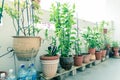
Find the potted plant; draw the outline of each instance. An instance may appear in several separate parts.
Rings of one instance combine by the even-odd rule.
[[[72,25],[75,23],[74,20],[74,15],[73,17],[75,10],[75,6],[71,7],[73,8],[71,9],[68,3],[66,3],[60,4],[58,1],[56,5],[54,4],[52,4],[51,12],[50,17],[50,21],[52,21],[55,25],[55,33],[59,41],[59,47],[61,56],[60,59],[60,63],[61,67],[65,69],[66,70],[67,70],[71,69],[73,62],[73,57],[71,55],[70,50],[71,52],[72,40],[71,36],[72,32],[71,34],[72,29]]]
[[[91,58],[89,59],[94,60],[95,60],[95,54],[96,48],[98,44],[99,36],[100,38],[99,32],[98,32],[96,27],[89,27],[88,25],[87,30],[87,31],[82,34],[82,36],[87,43],[88,45],[89,50],[88,53],[90,53]]]
[[[73,48],[75,52],[74,59],[74,65],[77,66],[81,66],[83,61],[83,57],[81,52],[81,48],[82,42],[81,44],[79,33],[80,35],[78,25],[78,18],[77,21],[77,28],[74,28],[74,31],[71,32],[75,34],[73,36],[74,40],[74,44]]]
[[[97,47],[96,45],[96,50],[95,54],[96,60],[101,60],[102,58],[102,50],[100,49],[103,49],[103,45],[102,47],[103,44],[100,38],[99,39]]]
[[[83,61],[83,57],[81,53],[81,50],[80,45],[81,47],[80,39],[76,39],[75,42],[75,50],[74,61],[74,65],[77,66],[81,66]]]
[[[40,22],[40,10],[41,12],[40,8],[39,3],[38,5],[35,1],[27,0],[22,1],[18,0],[13,1],[15,2],[10,2],[8,6],[8,4],[5,4],[4,10],[12,19],[14,28],[16,32],[16,36],[13,36],[13,44],[14,52],[16,55],[19,61],[20,60],[30,60],[36,56],[39,50],[39,49],[41,42],[41,38],[39,36],[35,36],[39,33],[40,29],[36,27],[36,24]]]
[[[101,56],[103,59],[106,55],[107,49],[106,51],[105,45],[103,40],[101,40],[101,45],[100,46],[101,52]],[[101,39],[102,39],[102,38],[101,37]]]
[[[56,45],[56,39],[52,37],[52,42],[48,48],[47,52],[49,53],[41,56],[40,55],[40,59],[42,63],[42,67],[43,73],[45,77],[54,77],[56,74],[59,61],[59,56],[57,55],[58,51],[58,47]]]
[[[119,55],[119,43],[117,41],[113,41],[112,44],[112,48],[114,53],[114,57],[118,57]]]
[[[95,26],[99,29],[98,30],[100,37],[98,40],[98,43],[97,48],[100,50],[95,53],[99,53],[101,54],[96,54],[96,57],[97,55],[99,59],[101,59],[106,56],[106,51],[105,47],[106,41],[106,37],[107,31],[104,31],[107,29],[103,28],[106,26],[104,25],[108,23],[104,21],[100,22],[100,25]]]

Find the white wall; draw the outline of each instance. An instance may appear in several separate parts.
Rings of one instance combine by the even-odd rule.
[[[107,19],[115,21],[114,22],[115,31],[114,34],[114,40],[116,40],[120,41],[119,34],[120,36],[120,30],[119,32],[120,28],[119,29],[120,25],[120,0],[106,0],[106,9],[107,15]]]

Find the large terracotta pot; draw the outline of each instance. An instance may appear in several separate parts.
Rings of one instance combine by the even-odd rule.
[[[102,58],[101,54],[102,56],[102,51],[96,51],[95,56],[96,56],[96,60],[101,60]]]
[[[77,66],[81,66],[83,61],[83,56],[81,55],[75,55],[74,58],[74,65]]]
[[[89,48],[89,49],[88,53],[93,54],[95,54],[96,49],[94,48]]]
[[[30,60],[35,57],[36,57],[37,54],[39,50],[41,43],[41,38],[40,37],[36,37],[22,36],[13,36],[13,44],[14,52],[16,55],[18,59],[18,60],[22,60],[22,61],[26,60]]]
[[[83,55],[83,63],[89,63],[90,61],[90,54],[85,54],[87,55]]]
[[[66,70],[70,70],[71,69],[74,62],[73,59],[73,57],[60,57],[60,64],[62,68]]]
[[[54,77],[56,74],[59,61],[59,56],[41,56],[40,58],[42,65],[42,71],[44,76],[47,77]]]

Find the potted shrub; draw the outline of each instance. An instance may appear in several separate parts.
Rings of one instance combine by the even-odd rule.
[[[73,48],[75,52],[75,55],[74,55],[74,64],[75,66],[81,66],[83,61],[83,57],[81,52],[81,45],[83,44],[80,42],[80,36],[79,36],[79,28],[78,28],[78,23],[77,23],[77,28],[74,28],[74,31],[72,33],[74,33],[73,37],[75,41],[74,41],[74,45]],[[78,22],[78,21],[77,21]]]
[[[76,38],[75,43],[75,50],[74,61],[74,65],[77,66],[81,66],[83,61],[83,55],[81,53],[81,47],[80,49],[81,44],[78,38],[77,40]]]
[[[101,47],[100,45],[101,52],[101,56],[103,59],[106,55],[107,49],[106,51],[105,45],[103,41],[101,41]]]
[[[97,25],[98,30],[100,37],[98,41],[98,46],[96,46],[100,49],[101,57],[102,58],[106,56],[106,51],[105,44],[107,43],[106,38],[107,31],[106,30],[104,27],[106,26],[104,25],[108,25],[108,23],[104,21],[103,21],[99,23],[101,24],[99,25]],[[100,54],[99,53],[99,55],[100,55]]]
[[[19,61],[20,60],[29,60],[35,57],[37,54],[38,53],[41,42],[41,38],[38,36],[36,36],[39,32],[41,30],[36,27],[36,24],[40,22],[40,7],[35,1],[27,0],[22,1],[18,0],[13,1],[15,2],[9,2],[9,6],[8,4],[5,4],[4,10],[12,19],[14,28],[16,32],[16,36],[13,36],[13,44],[14,52],[16,55]]]
[[[54,4],[52,4],[51,12],[50,17],[50,21],[54,22],[55,26],[55,33],[58,39],[59,43],[59,47],[61,56],[60,59],[60,63],[61,67],[65,69],[66,70],[67,70],[71,69],[73,62],[73,57],[71,55],[70,50],[71,52],[72,40],[71,36],[72,32],[71,34],[72,29],[72,25],[75,23],[74,20],[74,15],[73,17],[75,10],[75,6],[71,7],[73,8],[71,9],[68,3],[60,4],[58,1],[56,5]]]
[[[90,53],[91,58],[89,59],[94,60],[95,60],[95,54],[96,48],[98,44],[98,41],[100,36],[99,32],[98,32],[96,27],[89,27],[88,25],[87,30],[87,31],[82,34],[82,36],[87,43],[88,45],[89,50],[88,53]]]
[[[112,48],[114,53],[114,57],[118,57],[119,55],[119,43],[117,41],[113,41],[112,44]]]
[[[59,56],[57,55],[58,51],[58,49],[56,45],[56,39],[52,37],[52,42],[48,48],[47,52],[49,53],[41,56],[40,55],[40,59],[42,63],[42,67],[43,73],[45,77],[54,77],[56,74],[59,61]]]

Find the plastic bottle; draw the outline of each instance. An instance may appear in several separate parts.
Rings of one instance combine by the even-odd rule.
[[[14,74],[13,73],[13,69],[9,69],[9,74],[8,72],[7,80],[17,80]]]
[[[32,76],[31,67],[29,66],[27,70],[27,75],[26,80],[32,80]]]
[[[26,80],[27,75],[27,71],[24,64],[22,64],[18,71],[18,80]]]
[[[37,80],[37,72],[33,63],[29,66],[31,67],[32,79],[33,80]]]

